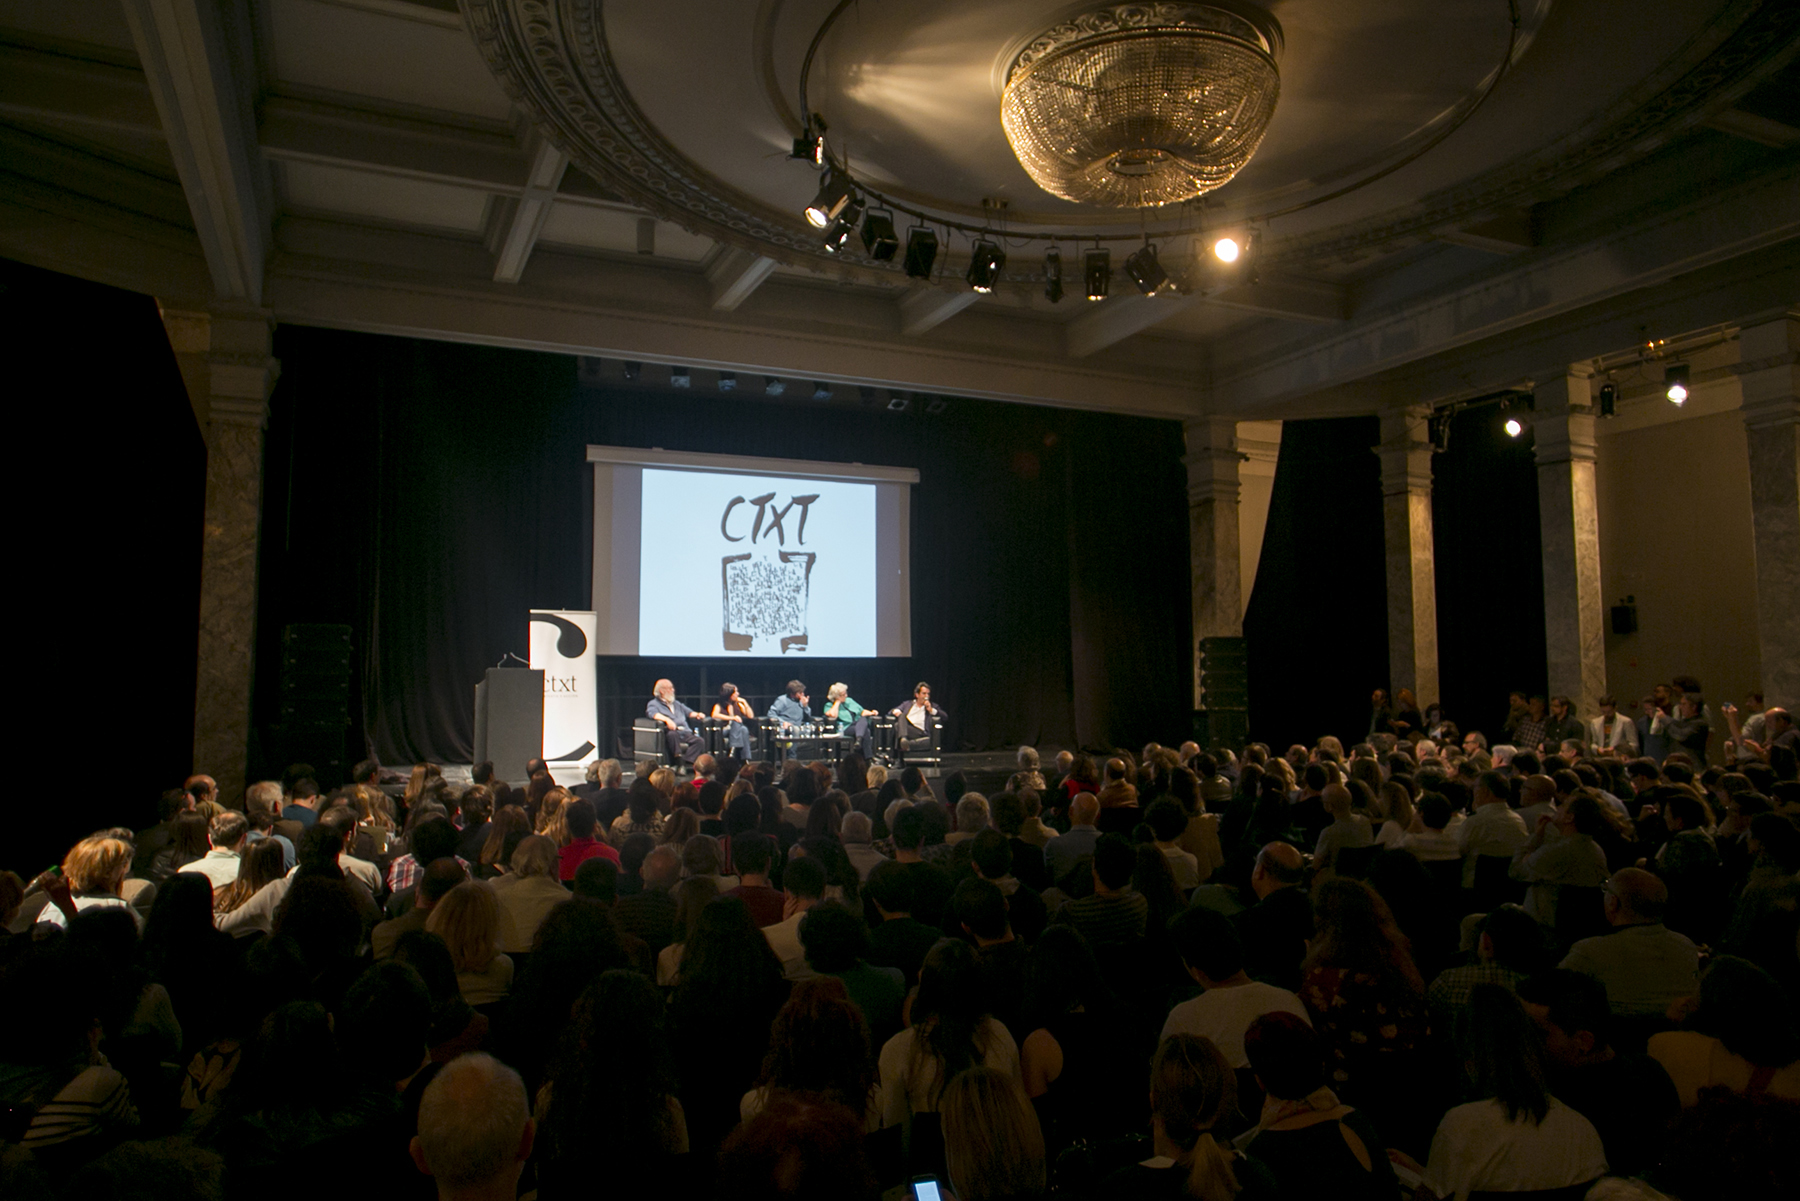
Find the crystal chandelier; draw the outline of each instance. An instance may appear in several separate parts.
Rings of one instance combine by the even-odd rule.
[[[1273,115],[1279,92],[1280,26],[1261,11],[1188,3],[1117,4],[1060,23],[1033,39],[1012,63],[1002,97],[1002,124],[1017,158],[1036,183],[1051,194],[1078,203],[1120,208],[1153,207],[1191,199],[1226,184],[1255,154]]]

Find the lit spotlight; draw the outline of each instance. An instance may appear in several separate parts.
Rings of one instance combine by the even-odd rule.
[[[1236,238],[1229,236],[1219,238],[1213,245],[1212,250],[1215,257],[1222,262],[1233,263],[1239,258],[1241,251],[1240,243]]]
[[[868,213],[862,225],[861,236],[868,257],[878,261],[891,261],[898,251],[899,243],[891,213],[884,210],[872,209]]]
[[[1665,368],[1665,380],[1666,396],[1669,401],[1678,406],[1684,404],[1689,395],[1689,366],[1685,364],[1675,364]]]
[[[985,294],[992,293],[1006,262],[1006,256],[999,246],[991,241],[982,238],[976,242],[972,250],[970,265],[966,274],[966,280],[975,292]]]
[[[1523,423],[1515,417],[1508,417],[1503,424],[1503,429],[1509,437],[1518,438],[1524,430]]]
[[[1152,296],[1169,282],[1168,276],[1158,261],[1156,246],[1146,240],[1144,246],[1126,258],[1125,271],[1145,296]]]
[[[1064,294],[1062,274],[1062,263],[1059,250],[1053,246],[1046,252],[1044,262],[1045,296],[1052,304],[1060,302]]]
[[[827,170],[820,189],[815,199],[804,211],[807,221],[817,228],[826,229],[842,214],[853,198],[854,190],[849,180],[833,170]]]
[[[932,230],[924,226],[917,226],[909,229],[904,264],[905,275],[914,278],[929,278],[938,252],[938,239]]]
[[[1084,273],[1085,293],[1088,300],[1097,301],[1105,299],[1108,294],[1111,274],[1109,250],[1096,248],[1087,252],[1084,257]]]

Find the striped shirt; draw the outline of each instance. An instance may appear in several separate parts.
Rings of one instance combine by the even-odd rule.
[[[1123,891],[1109,895],[1095,894],[1068,902],[1059,911],[1056,921],[1074,926],[1093,947],[1131,941],[1145,936],[1149,903],[1140,893],[1128,888]]]
[[[29,1148],[44,1148],[122,1127],[135,1127],[140,1119],[131,1099],[126,1078],[108,1065],[100,1064],[87,1067],[59,1091],[53,1099],[39,1108],[26,1131],[22,1144]]]

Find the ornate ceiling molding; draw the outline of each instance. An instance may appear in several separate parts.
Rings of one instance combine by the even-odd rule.
[[[838,257],[824,251],[815,232],[798,217],[747,195],[683,155],[656,129],[632,98],[610,54],[603,22],[604,0],[460,0],[468,28],[497,80],[543,131],[583,170],[630,202],[697,234],[776,260],[848,281],[891,286],[903,283],[899,266]],[[1468,223],[1494,211],[1516,208],[1558,196],[1643,156],[1737,99],[1800,50],[1800,5],[1788,0],[1740,0],[1721,13],[1711,30],[1727,30],[1714,48],[1646,98],[1640,92],[1551,147],[1396,211],[1297,237],[1271,239],[1264,249],[1265,262],[1302,266],[1343,261]],[[1019,285],[1036,281],[1034,263],[1005,277]]]

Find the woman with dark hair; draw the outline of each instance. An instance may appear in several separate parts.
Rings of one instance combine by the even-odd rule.
[[[1065,809],[1079,792],[1099,793],[1100,783],[1098,768],[1093,758],[1085,754],[1077,754],[1073,760],[1069,775],[1062,783],[1062,805]]]
[[[547,770],[541,769],[531,775],[526,792],[525,811],[536,826],[543,801],[557,786]]]
[[[806,839],[824,839],[838,841],[840,837],[839,829],[843,818],[849,811],[849,798],[843,791],[835,788],[827,791],[810,804],[802,837]]]
[[[222,1008],[240,982],[232,958],[232,937],[214,927],[212,885],[202,874],[181,872],[160,887],[146,923],[143,939],[144,958],[153,979],[167,988],[186,1050],[204,1046],[218,1035]],[[277,845],[274,858],[280,863],[282,853]]]
[[[512,804],[501,808],[488,823],[488,831],[474,864],[474,873],[478,878],[493,879],[506,873],[519,842],[532,834],[530,822],[523,808]]]
[[[147,875],[152,882],[160,885],[183,868],[205,857],[210,849],[207,818],[196,811],[190,810],[179,815],[174,822],[169,845],[155,854]]]
[[[1675,1084],[1685,1109],[1697,1105],[1703,1089],[1720,1087],[1746,1095],[1800,1099],[1800,1023],[1796,1022],[1792,1000],[1769,972],[1738,956],[1724,955],[1714,958],[1704,974],[1682,1029],[1652,1035],[1647,1046],[1648,1054],[1662,1064]]]
[[[1236,1078],[1221,1052],[1207,1038],[1179,1033],[1164,1039],[1156,1051],[1149,1077],[1153,1157],[1111,1174],[1098,1192],[1103,1201],[1137,1201],[1141,1198],[1192,1198],[1201,1201],[1271,1201],[1280,1195],[1268,1170],[1255,1160],[1229,1150],[1213,1133],[1216,1126],[1236,1112]]]
[[[729,723],[726,728],[728,745],[732,754],[740,760],[748,760],[751,750],[750,723],[756,719],[751,705],[740,695],[738,687],[730,682],[721,684],[718,696],[710,711],[710,716],[713,720]]]
[[[743,902],[736,897],[717,897],[705,903],[685,943],[670,1001],[670,1027],[694,1146],[710,1153],[737,1120],[741,1097],[758,1077],[773,1019],[787,1000],[789,988],[779,960]]]
[[[621,846],[626,838],[635,833],[645,833],[654,837],[661,835],[664,819],[659,810],[664,799],[660,791],[646,780],[640,778],[634,780],[628,792],[626,812],[615,818],[607,834],[607,840],[615,848]]]
[[[1577,1188],[1604,1176],[1607,1167],[1602,1143],[1592,1123],[1548,1093],[1540,1032],[1512,991],[1497,985],[1477,985],[1457,1021],[1456,1041],[1478,1100],[1449,1109],[1436,1130],[1417,1197],[1460,1201],[1471,1193],[1523,1193]]]
[[[686,1115],[675,1093],[676,1077],[667,1039],[665,1007],[656,987],[638,972],[611,969],[582,991],[560,1033],[560,1047],[535,1103],[538,1131],[535,1150],[540,1198],[592,1197],[599,1177],[619,1195],[639,1194],[665,1182],[670,1159],[690,1149]]]
[[[1367,1109],[1394,1146],[1415,1132],[1419,1099],[1411,1077],[1428,1040],[1428,1017],[1424,985],[1390,909],[1372,887],[1358,880],[1331,878],[1319,886],[1313,902],[1316,933],[1306,958],[1300,995],[1325,1046],[1331,1086],[1344,1099]]]
[[[426,1037],[431,1062],[442,1064],[464,1053],[482,1050],[489,1030],[489,1018],[473,1009],[465,1000],[459,986],[456,968],[449,947],[439,935],[425,930],[412,930],[402,935],[395,947],[394,960],[410,967],[421,977],[431,998],[432,1010]]]
[[[1085,938],[1071,925],[1051,925],[1031,947],[1026,964],[1026,1036],[1020,1049],[1021,1076],[1025,1092],[1036,1110],[1052,1157],[1074,1141],[1128,1133],[1139,1125],[1136,1113],[1141,1103],[1143,1046],[1134,1040],[1118,999],[1108,984]]]
[[[849,798],[853,798],[868,789],[866,763],[861,754],[855,751],[851,751],[843,756],[837,766],[835,785]]]
[[[499,1032],[507,1047],[506,1061],[519,1070],[529,1086],[536,1082],[553,1045],[546,1032],[561,1031],[578,996],[607,970],[631,968],[631,960],[623,945],[609,909],[595,900],[574,898],[552,909],[538,929],[528,961],[513,990],[506,1022]]]
[[[880,1102],[883,1126],[908,1124],[916,1114],[937,1112],[945,1086],[962,1070],[977,1065],[998,1068],[1017,1078],[1020,1070],[1017,1045],[1003,1024],[989,1014],[982,966],[968,943],[947,940],[938,944],[925,958],[910,1013],[911,1026],[888,1040],[879,1054]]]
[[[876,1077],[867,1024],[861,1010],[851,999],[843,981],[833,976],[818,976],[795,984],[791,996],[776,1016],[757,1086],[742,1097],[738,1108],[743,1121],[748,1122],[767,1105],[774,1092],[810,1093],[867,1115],[867,1129],[879,1129],[880,1115],[874,1104]]]
[[[656,983],[665,988],[674,987],[688,943],[692,939],[702,910],[719,895],[717,884],[710,878],[690,879],[681,880],[674,891],[676,906],[672,930],[673,940],[658,953]]]
[[[760,810],[760,832],[777,840],[783,859],[789,847],[798,839],[801,828],[783,819],[782,815],[787,807],[786,796],[781,789],[773,785],[765,785],[757,791],[757,798]]]
[[[228,914],[239,908],[264,887],[286,875],[285,852],[281,844],[271,838],[253,844],[245,851],[237,880],[213,893],[213,910],[215,914]]]
[[[655,836],[657,844],[670,846],[679,853],[689,840],[700,833],[700,817],[696,810],[684,807],[675,810],[663,820],[660,832]]]

